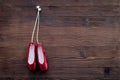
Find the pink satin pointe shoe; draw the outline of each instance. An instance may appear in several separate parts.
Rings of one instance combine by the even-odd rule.
[[[37,56],[39,67],[41,70],[41,71],[45,71],[48,70],[48,63],[45,51],[43,46],[42,43],[38,43],[40,44],[37,44],[37,52],[36,50],[37,54],[38,58]]]
[[[27,65],[29,70],[34,71],[36,68],[36,44],[34,43],[29,43],[28,47],[27,58]]]

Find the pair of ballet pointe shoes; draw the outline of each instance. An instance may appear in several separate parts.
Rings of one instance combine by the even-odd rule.
[[[29,70],[31,71],[35,71],[37,66],[37,63],[41,71],[47,71],[48,69],[48,61],[47,60],[45,51],[43,46],[42,43],[37,44],[33,42],[31,42],[31,44],[30,42],[28,46],[27,59],[27,65]]]

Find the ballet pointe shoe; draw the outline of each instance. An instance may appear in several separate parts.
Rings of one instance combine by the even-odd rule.
[[[48,69],[48,63],[45,51],[43,46],[42,43],[38,43],[40,44],[37,44],[37,54],[38,64],[41,71],[47,71]]]
[[[28,46],[27,59],[27,65],[29,70],[31,71],[35,71],[36,67],[36,44],[32,42],[31,43],[30,42]]]

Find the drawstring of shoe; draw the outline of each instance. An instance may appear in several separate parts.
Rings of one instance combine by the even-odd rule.
[[[41,6],[36,6],[37,10],[37,14],[35,22],[32,33],[31,42],[34,42],[34,38],[35,30],[36,30],[36,40],[38,45],[39,43],[39,36],[38,38],[39,34],[39,30],[40,24],[39,25],[40,21],[40,17],[39,19],[40,15],[39,17],[40,11],[43,10],[39,7]],[[36,26],[37,27],[37,31],[36,28]]]

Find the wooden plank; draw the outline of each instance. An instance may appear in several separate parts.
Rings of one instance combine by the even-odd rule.
[[[95,6],[97,7],[91,6],[87,6],[89,7],[84,6],[82,7],[43,7],[43,12],[41,14],[44,16],[48,16],[46,15],[53,16],[119,16],[120,7],[116,6],[101,6],[103,7],[99,6]]]
[[[10,79],[11,80],[15,79],[16,80],[31,80],[29,79],[36,80],[40,79],[43,80],[68,80],[69,78],[65,78],[61,77],[57,78],[53,77],[55,78],[48,77],[50,78],[46,77],[41,78],[37,77],[1,77],[0,79],[3,80]],[[77,78],[71,78],[73,80],[119,80],[119,76],[117,79],[116,77],[112,78],[100,78],[86,77],[81,77]]]
[[[118,68],[113,66],[114,67],[110,67],[111,69],[110,68],[110,73],[109,75],[105,75],[104,72],[104,68],[106,67],[103,67],[99,68],[101,67],[96,68],[92,67],[80,67],[82,62],[80,60],[79,62],[80,64],[79,65],[75,64],[77,62],[75,61],[74,60],[74,59],[70,61],[66,58],[67,59],[59,59],[59,61],[54,59],[48,60],[50,61],[49,64],[50,65],[49,68],[48,72],[44,73],[45,74],[41,73],[37,68],[38,71],[37,71],[33,73],[28,71],[24,60],[19,58],[19,60],[15,59],[17,60],[4,60],[4,64],[1,63],[0,70],[1,68],[1,76],[5,77],[6,75],[6,77],[9,76],[14,76],[15,73],[17,77],[18,76],[23,76],[24,73],[24,77],[27,77],[29,72],[29,76],[34,77],[39,77],[40,74],[42,78],[43,77],[59,77],[57,78],[62,77],[72,78],[87,77],[105,77],[103,76],[107,77],[105,76],[112,77],[119,77],[119,68],[120,70],[119,66]],[[106,65],[106,62],[105,64],[103,60],[102,63]],[[94,65],[95,65],[94,61],[93,64]],[[84,63],[85,65],[85,60]],[[12,64],[14,65],[9,65]],[[16,68],[13,68],[14,67]],[[65,74],[67,75],[64,75]]]
[[[42,7],[43,9],[41,13],[42,16],[120,16],[120,6],[74,6],[70,7],[68,6],[54,7],[44,6]],[[10,6],[12,7],[6,6],[8,7],[4,6],[3,5],[2,10],[4,12],[0,12],[1,15],[3,16],[15,14],[13,15],[16,16],[14,15],[19,16],[17,15],[21,16],[32,16],[37,14],[35,14],[36,10],[35,7],[18,7]],[[4,13],[7,11],[8,11],[8,13]]]
[[[29,74],[29,76],[34,77],[40,77],[38,78],[49,77],[55,77],[59,78],[62,77],[67,78],[65,77],[69,78],[73,78],[86,77],[102,77],[106,76],[111,77],[119,77],[119,68],[120,70],[119,66],[118,68],[113,66],[109,67],[112,69],[110,69],[110,73],[109,75],[105,75],[104,72],[104,67],[106,65],[108,66],[105,61],[106,60],[101,61],[101,64],[102,62],[104,66],[102,67],[100,68],[101,67],[96,68],[88,66],[89,67],[80,67],[83,65],[87,65],[90,63],[85,63],[86,61],[78,61],[76,60],[75,62],[75,58],[73,59],[71,58],[67,59],[69,58],[61,59],[63,58],[59,59],[60,58],[56,59],[52,58],[48,61],[50,61],[49,64],[49,69],[46,73],[42,73],[37,69],[39,71],[37,71],[33,73],[28,71],[27,68],[26,64],[25,63],[25,59],[22,59],[20,58],[12,60],[8,58],[9,59],[4,60],[3,58],[3,60],[0,64],[1,65],[0,67],[1,73],[0,71],[1,76],[6,77],[10,76],[14,76],[16,73],[16,76],[21,76],[26,77],[28,76],[28,72]],[[95,65],[96,63],[100,63],[99,61],[94,62],[94,61],[93,59],[92,65]],[[90,60],[89,60],[86,62],[90,62]],[[109,65],[111,63],[110,61]],[[40,74],[41,76],[41,77],[39,76]],[[113,59],[108,59],[111,60]],[[11,64],[13,65],[10,65]],[[23,75],[24,73],[24,76]]]
[[[41,41],[46,45],[44,46],[102,46],[115,44],[119,43],[120,38],[119,35],[120,31],[119,33],[119,27],[95,27],[91,28],[90,26],[90,28],[86,27],[47,27],[43,26],[45,27],[41,27],[40,31],[42,34],[41,33],[39,39],[40,37]],[[1,46],[9,46],[12,44],[9,43],[14,42],[12,45],[17,45],[15,44],[18,43],[22,41],[26,42],[25,43],[21,43],[21,45],[23,45],[30,41],[31,35],[31,33],[32,27],[27,26],[23,27],[25,26],[20,27],[18,26],[16,27],[9,27],[9,28],[5,30],[5,27],[3,27],[4,31],[1,29],[1,34],[0,38],[1,42],[0,41]],[[9,32],[9,36],[8,34]],[[5,44],[7,45],[4,45]]]
[[[81,0],[56,0],[58,1],[54,0],[39,0],[35,1],[23,0],[18,1],[14,0],[9,0],[11,1],[5,0],[0,2],[2,3],[0,4],[5,3],[6,5],[10,4],[20,6],[26,6],[24,7],[32,6],[36,6],[34,5],[40,4],[42,6],[87,6],[98,5],[96,6],[100,5],[98,6],[107,5],[119,5],[120,1],[118,0],[83,0],[85,1]]]
[[[85,27],[93,27],[91,26],[100,27],[115,27],[119,25],[120,25],[120,18],[119,16],[117,17],[110,16],[106,17],[101,17],[103,16],[99,17],[96,17],[92,16],[94,17],[86,16],[79,16],[73,17],[69,16],[68,18],[68,16],[56,17],[51,16],[50,18],[50,16],[46,17],[45,16],[41,16],[40,21],[41,27],[42,25],[49,26],[63,26],[68,27],[66,26],[72,27],[70,26],[80,27],[78,26]],[[21,16],[7,17],[7,18],[2,16],[0,20],[0,25],[2,26],[9,27],[8,24],[14,26],[15,25],[20,25],[21,27],[27,25],[31,25],[32,28],[34,23],[35,17],[36,16],[30,16],[31,15],[24,17],[25,16]],[[9,23],[7,24],[5,24],[7,21]]]
[[[78,6],[80,7],[76,6],[71,7],[65,6],[66,7],[62,6],[64,7],[42,7],[43,9],[41,13],[42,16],[120,16],[119,13],[120,15],[120,7],[118,6]],[[33,7],[16,7],[17,10],[18,8],[17,12],[18,10],[17,14],[18,13],[17,15],[25,15],[23,16],[35,15],[34,10],[36,9]]]
[[[22,64],[11,65],[7,64],[10,65],[3,68],[1,65],[1,68],[0,68],[2,72],[1,71],[1,76],[4,76],[2,77],[7,76],[5,77],[10,76],[14,76],[15,73],[17,77],[18,76],[23,76],[24,74],[24,77],[27,77],[29,72],[29,76],[34,77],[40,77],[40,74],[42,78],[43,77],[70,77],[68,78],[73,77],[70,75],[72,75],[77,78],[77,77],[81,77],[79,75],[83,76],[84,77],[89,77],[98,76],[102,76],[102,68],[69,68],[55,67],[53,68],[50,66],[48,71],[44,74],[44,72],[42,75],[42,73],[38,68],[37,71],[34,73],[30,72],[27,68],[26,65]],[[69,70],[73,69],[72,70],[72,71]],[[17,68],[12,68],[15,67]],[[4,69],[1,69],[2,68]],[[67,75],[64,75],[65,74]]]
[[[101,68],[104,67],[120,67],[120,65],[119,61],[120,57],[119,56],[120,54],[118,50],[120,50],[120,46],[115,46],[113,47],[108,46],[104,47],[45,47],[48,58],[49,63],[51,67],[55,67],[53,66],[60,67],[69,67],[73,68],[78,67],[85,68],[92,67],[90,68],[95,67]],[[1,53],[0,55],[0,59],[1,57],[0,63],[4,63],[6,62],[10,64],[22,64],[20,65],[24,64],[25,66],[27,47],[27,45],[22,45],[22,48],[21,45],[16,45],[18,46],[13,46],[0,48]],[[56,65],[53,65],[54,64]]]

